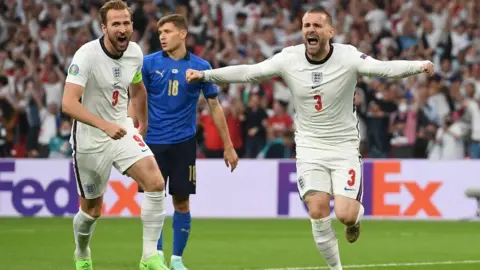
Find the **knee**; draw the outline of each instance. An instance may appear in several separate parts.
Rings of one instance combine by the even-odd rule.
[[[330,215],[330,211],[326,211],[320,208],[315,208],[309,209],[309,215],[311,219],[315,219],[315,220],[324,218]]]
[[[355,225],[357,218],[358,213],[355,211],[349,211],[348,208],[344,207],[335,207],[335,214],[338,220],[347,226],[351,226]]]
[[[186,213],[190,211],[189,206],[189,197],[187,196],[174,196],[173,198],[173,202],[175,210],[176,211],[182,213]]]
[[[102,213],[102,205],[100,204],[101,205],[86,206],[82,206],[82,211],[91,217],[95,219],[101,218],[100,217]]]
[[[305,200],[308,209],[309,215],[311,219],[319,219],[327,217],[330,215],[330,195],[326,193],[320,192],[317,192],[306,195]]]
[[[165,184],[163,178],[155,178],[157,179],[153,179],[150,181],[146,181],[144,184],[144,191],[147,192],[160,192],[164,190],[165,188]]]
[[[165,190],[165,182],[161,173],[160,170],[156,170],[156,172],[151,174],[146,177],[145,181],[141,181],[143,182],[144,188],[143,186],[145,192],[160,192]]]

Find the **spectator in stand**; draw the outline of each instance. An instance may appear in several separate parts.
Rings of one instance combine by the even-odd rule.
[[[294,132],[287,130],[279,137],[275,139],[268,142],[263,149],[259,152],[258,158],[270,159],[274,159],[293,158],[292,152],[293,148]]]
[[[475,85],[472,83],[468,83],[465,88],[465,92],[466,98],[463,105],[466,110],[466,112],[469,117],[471,129],[470,137],[469,150],[469,154],[470,158],[475,159],[480,159],[480,108],[478,100],[475,99],[476,90],[475,89]]]
[[[60,128],[55,137],[51,138],[49,145],[49,158],[60,158],[58,159],[70,158],[72,154],[72,149],[69,141],[71,133],[71,128],[72,128],[70,120],[66,119],[63,119],[60,124]]]
[[[250,95],[248,106],[245,116],[246,114],[245,124],[247,132],[247,137],[245,143],[246,158],[256,158],[258,154],[264,146],[266,142],[266,131],[268,116],[264,108],[260,107],[260,98],[258,94],[255,93]]]
[[[269,117],[268,122],[268,129],[269,139],[274,140],[283,136],[284,133],[288,131],[293,131],[293,121],[290,115],[286,114],[286,109],[288,104],[284,102],[277,100],[273,102],[273,115]]]

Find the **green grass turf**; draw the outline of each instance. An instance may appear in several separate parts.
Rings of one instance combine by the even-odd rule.
[[[185,264],[192,270],[264,269],[269,268],[304,267],[325,266],[314,244],[308,220],[206,220],[194,219],[189,245],[184,255]],[[480,260],[480,222],[424,222],[390,221],[364,221],[361,237],[356,244],[348,244],[344,238],[343,227],[335,220],[335,227],[338,234],[343,265],[419,262],[431,262],[473,260]],[[0,270],[69,270],[73,269],[72,257],[74,244],[71,219],[26,218],[10,219],[0,218]],[[95,270],[116,270],[137,269],[141,251],[141,222],[137,219],[101,219],[97,225],[92,244],[92,248]],[[440,265],[409,267],[403,266],[384,268],[379,267],[373,269],[457,269],[466,270],[480,269],[480,263],[457,265]],[[167,219],[165,226],[166,230],[164,246],[168,257],[171,251],[172,236],[171,229],[171,219]]]

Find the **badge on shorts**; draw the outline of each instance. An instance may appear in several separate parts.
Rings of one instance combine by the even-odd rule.
[[[96,190],[95,184],[87,184],[89,185],[85,185],[85,189],[86,193],[91,194],[93,194]]]
[[[113,76],[115,80],[119,80],[121,77],[121,71],[120,67],[113,67],[112,72],[113,70]]]
[[[305,183],[303,177],[301,176],[298,180],[298,182],[301,190],[302,189],[305,187]]]
[[[323,80],[323,73],[321,72],[312,72],[312,82],[315,84],[320,84]]]

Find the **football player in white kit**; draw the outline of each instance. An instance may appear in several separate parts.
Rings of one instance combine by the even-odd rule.
[[[143,60],[143,54],[139,46],[130,40],[133,31],[130,8],[121,0],[113,0],[104,4],[100,11],[102,22],[103,37],[85,44],[76,52],[68,71],[62,104],[63,111],[74,119],[71,141],[73,149],[73,160],[80,199],[80,208],[73,221],[76,248],[74,253],[76,270],[89,270],[93,269],[89,244],[97,219],[101,216],[104,192],[113,166],[120,172],[136,179],[145,192],[141,207],[141,218],[143,225],[143,253],[139,268],[146,270],[164,270],[168,269],[157,253],[156,249],[165,218],[164,200],[165,196],[164,180],[152,153],[142,138],[148,122],[146,96],[146,92],[142,79],[141,71]],[[133,125],[133,121],[127,117],[128,95],[129,90],[132,104],[135,108],[139,123],[138,130]]]
[[[219,83],[256,82],[278,76],[285,81],[291,90],[295,111],[297,167],[297,184],[300,195],[308,206],[315,243],[330,269],[342,269],[339,253],[337,237],[331,225],[330,212],[330,200],[333,195],[335,216],[346,226],[346,238],[351,243],[356,241],[360,233],[360,221],[364,211],[361,203],[363,194],[361,157],[359,153],[359,139],[358,122],[353,105],[355,86],[359,75],[375,77],[400,78],[424,72],[433,75],[433,64],[428,61],[378,61],[360,52],[353,46],[328,42],[335,36],[331,17],[325,10],[318,8],[307,11],[302,20],[303,44],[286,48],[266,61],[252,65],[240,65],[205,71],[188,70],[186,74],[187,82],[206,81]]]

